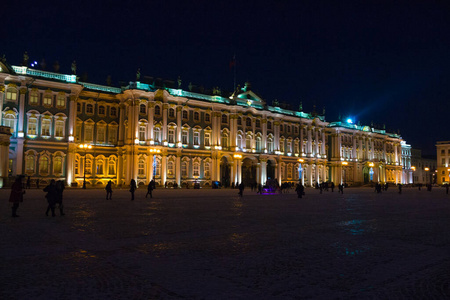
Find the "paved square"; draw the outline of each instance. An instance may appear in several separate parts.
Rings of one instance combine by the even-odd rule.
[[[9,190],[1,190],[0,233],[0,255],[2,259],[0,277],[0,299],[290,299],[375,299],[450,298],[450,198],[441,187],[430,192],[405,187],[401,196],[393,186],[386,192],[375,194],[371,188],[349,188],[342,194],[307,189],[305,198],[298,199],[294,193],[279,195],[258,195],[246,188],[243,199],[238,199],[237,190],[155,190],[153,199],[145,198],[146,189],[136,191],[136,201],[130,201],[130,192],[115,188],[112,200],[105,200],[105,190],[65,190],[65,216],[45,217],[46,202],[42,190],[28,190],[18,212],[20,218],[10,218]]]

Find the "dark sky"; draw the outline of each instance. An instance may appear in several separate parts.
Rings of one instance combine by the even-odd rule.
[[[235,53],[237,62],[237,83],[251,82],[254,91],[270,104],[275,99],[292,104],[295,109],[301,100],[305,111],[311,112],[315,103],[319,112],[326,106],[326,121],[336,121],[339,116],[352,116],[364,124],[386,124],[386,129],[397,132],[414,148],[422,149],[425,154],[436,154],[435,143],[439,140],[450,140],[448,121],[450,96],[450,2],[429,0],[417,1],[280,1],[104,1],[100,5],[93,1],[60,1],[47,5],[43,2],[8,1],[4,6],[0,26],[1,41],[0,54],[6,54],[9,64],[20,65],[24,51],[28,51],[31,60],[41,61],[45,57],[49,71],[54,61],[59,61],[62,73],[70,73],[71,61],[77,60],[77,75],[87,72],[90,82],[105,84],[107,75],[111,75],[113,83],[134,81],[137,68],[141,68],[141,75],[175,80],[180,74],[185,90],[189,82],[209,88],[219,86],[223,90],[233,90],[233,73],[228,66]]]

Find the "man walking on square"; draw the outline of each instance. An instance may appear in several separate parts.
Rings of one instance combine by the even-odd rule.
[[[239,187],[239,193],[238,193],[241,198],[243,196],[244,186],[243,182],[241,182],[238,187]]]
[[[16,213],[19,206],[20,202],[23,202],[23,195],[25,192],[22,188],[22,176],[17,176],[15,181],[11,187],[11,192],[9,200],[12,204],[12,217],[20,217]]]
[[[131,197],[131,201],[135,200],[134,199],[134,195],[136,188],[137,190],[136,181],[133,179],[131,179],[130,186]]]
[[[106,192],[106,200],[111,200],[112,196],[112,182],[113,181],[109,180],[105,188]]]
[[[152,192],[154,187],[153,186],[154,181],[152,180],[151,180],[148,185],[147,188],[147,193],[145,197],[146,199],[149,194],[151,199],[152,197]]]

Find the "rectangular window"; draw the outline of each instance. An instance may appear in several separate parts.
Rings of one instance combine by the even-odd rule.
[[[173,129],[169,129],[168,134],[168,142],[171,143],[175,143],[175,130]]]
[[[187,177],[187,162],[183,162],[181,168],[181,173],[182,177]]]
[[[104,143],[105,141],[105,134],[106,128],[103,126],[99,126],[101,127],[97,127],[97,142],[100,143]]]
[[[188,144],[188,132],[189,131],[185,130],[182,132],[182,143],[186,145]]]
[[[210,165],[209,163],[205,163],[204,170],[204,176],[207,178],[211,177],[210,176]]]
[[[41,129],[41,136],[45,136],[49,137],[50,135],[51,126],[51,122],[50,119],[44,119],[42,120]]]
[[[63,95],[58,95],[57,100],[57,107],[61,107],[59,108],[65,107],[65,96]]]
[[[117,129],[114,127],[110,127],[109,130],[109,143],[111,144],[115,144],[117,140],[116,135],[117,137]]]
[[[204,140],[205,138],[204,143],[205,146],[210,146],[210,133],[205,133]]]
[[[75,139],[76,141],[80,141],[81,139],[81,124],[77,124],[76,126]]]
[[[62,121],[58,120],[57,122],[56,120],[55,127],[55,137],[63,137],[64,135],[64,121]]]
[[[38,94],[36,93],[32,93],[31,95],[30,93],[29,104],[32,105],[37,105],[38,103]]]
[[[92,142],[93,140],[93,126],[91,125],[85,125],[85,129],[84,138],[85,142]]]
[[[200,133],[196,131],[195,133],[194,131],[194,145],[200,145]]]
[[[45,95],[43,101],[43,105],[46,106],[52,106],[52,100],[51,95]]]
[[[111,175],[115,175],[115,161],[111,160],[109,162],[108,174]]]
[[[36,135],[37,133],[37,119],[36,119],[32,118],[34,119],[29,119],[28,122],[28,135]]]
[[[96,174],[101,175],[103,174],[103,161],[98,161],[97,163],[96,170]]]
[[[200,167],[199,163],[194,163],[193,170],[193,176],[199,176],[200,174]]]
[[[6,100],[9,101],[16,101],[17,99],[17,91],[12,89],[8,89],[10,90],[7,90],[6,96]]]
[[[145,141],[146,137],[146,126],[140,126],[139,129],[139,140],[143,142]]]

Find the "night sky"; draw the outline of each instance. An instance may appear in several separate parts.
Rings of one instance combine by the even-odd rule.
[[[386,123],[386,130],[397,132],[414,148],[422,149],[424,154],[436,154],[435,143],[440,140],[450,140],[448,125],[450,90],[450,1],[379,1],[133,1],[104,1],[101,5],[91,1],[60,1],[50,5],[41,2],[9,1],[2,7],[0,54],[5,54],[9,64],[21,65],[24,51],[28,51],[30,61],[46,59],[47,70],[52,71],[53,61],[59,61],[61,73],[70,73],[71,61],[77,60],[77,75],[87,74],[89,82],[105,84],[107,76],[111,74],[113,85],[135,80],[136,69],[140,68],[142,75],[174,80],[181,76],[183,90],[190,83],[210,89],[217,85],[224,91],[233,91],[234,73],[230,68],[230,60],[236,55],[236,80],[240,85],[249,80],[254,91],[270,104],[274,99],[291,104],[294,110],[302,100],[304,111],[311,112],[315,104],[319,113],[325,105],[327,121],[337,121],[339,114],[343,117],[351,116],[365,125],[376,124],[379,129]]]

